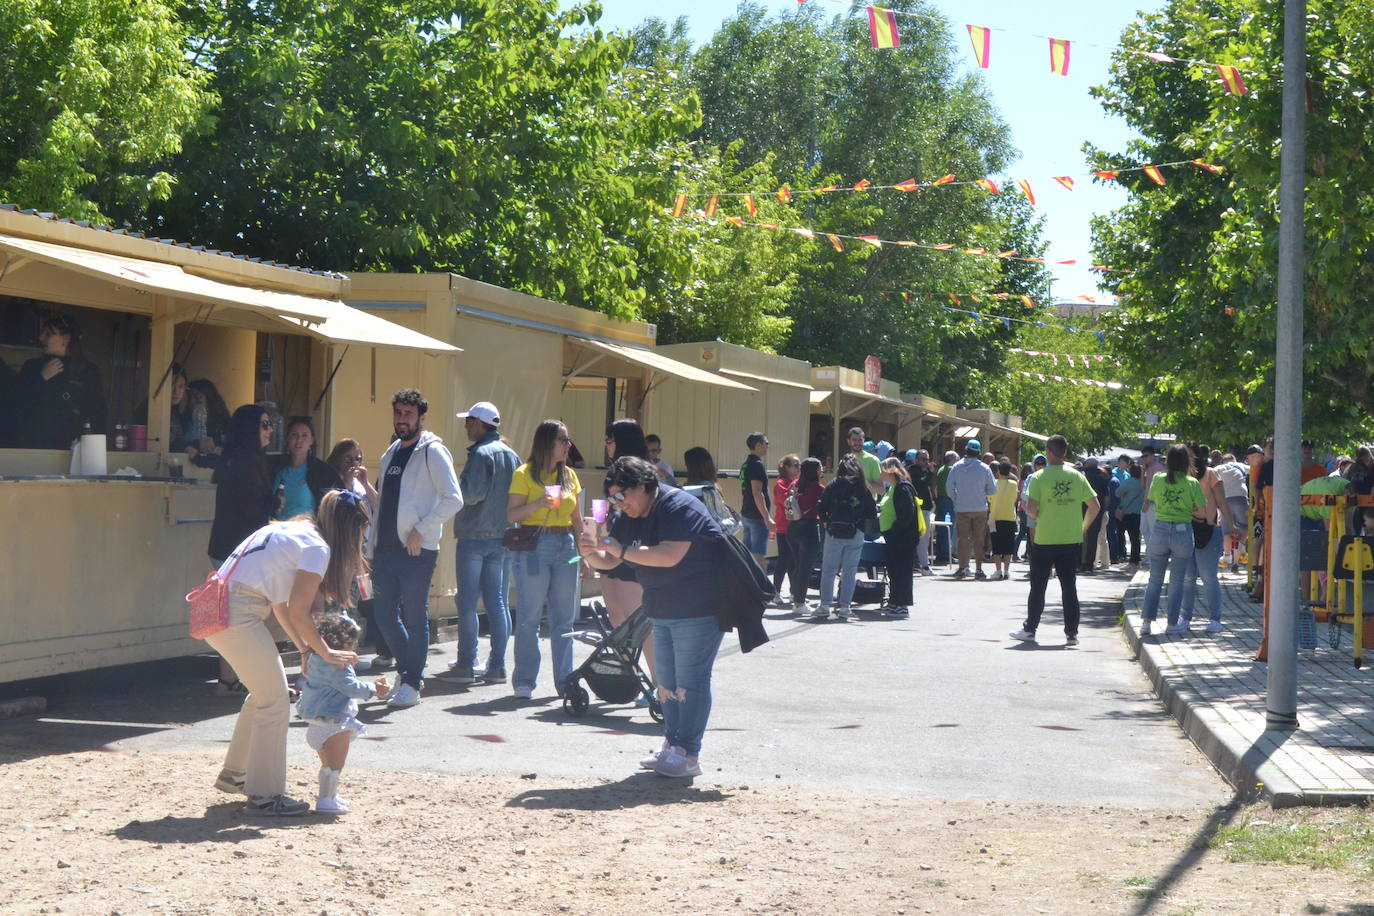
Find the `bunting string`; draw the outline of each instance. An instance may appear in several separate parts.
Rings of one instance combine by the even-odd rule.
[[[1074,377],[1066,377],[1050,374],[1045,374],[1018,370],[1021,376],[1035,378],[1042,382],[1049,381],[1115,390],[1120,390],[1129,387],[1120,382]]]
[[[1081,362],[1082,366],[1086,368],[1090,366],[1092,362],[1100,363],[1109,362],[1117,366],[1121,365],[1120,360],[1112,356],[1100,354],[1063,354],[1020,348],[1009,348],[1007,352],[1037,357],[1049,357],[1057,367],[1060,358],[1064,360],[1071,366],[1075,366],[1075,361]]]
[[[976,321],[980,323],[986,318],[995,320],[1001,323],[1007,330],[1011,330],[1011,324],[1023,324],[1043,328],[1052,327],[1043,320],[1013,318],[1009,316],[991,315],[982,312],[947,306],[940,306],[944,311],[971,316]],[[1105,335],[1103,331],[1073,326],[1054,326],[1059,330],[1063,330],[1070,333],[1091,332],[1096,336],[1100,343],[1106,344]],[[910,303],[911,299],[910,293],[902,293],[903,297]]]

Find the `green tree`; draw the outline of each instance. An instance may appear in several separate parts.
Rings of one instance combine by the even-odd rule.
[[[212,98],[203,90],[207,79],[188,59],[185,31],[168,3],[158,0],[0,0],[0,135],[0,200],[82,219],[105,221],[140,218],[151,201],[167,197],[175,181],[164,166]]]
[[[1173,56],[1236,64],[1251,91],[1241,98],[1224,93],[1213,68],[1202,65],[1163,65],[1123,52],[1115,58],[1111,83],[1097,92],[1106,111],[1123,116],[1142,138],[1115,155],[1089,148],[1094,168],[1198,158],[1225,166],[1220,177],[1198,170],[1169,172],[1167,185],[1159,188],[1142,176],[1129,178],[1133,198],[1122,210],[1094,222],[1095,248],[1101,259],[1131,264],[1136,272],[1113,282],[1125,301],[1113,341],[1166,424],[1182,435],[1212,441],[1248,441],[1272,426],[1281,97],[1282,5],[1255,0],[1177,0],[1135,22],[1122,36],[1123,50],[1150,51],[1166,47]],[[1316,438],[1342,444],[1373,431],[1374,393],[1374,267],[1365,254],[1374,243],[1374,179],[1367,167],[1374,135],[1368,88],[1374,81],[1374,42],[1367,27],[1374,9],[1370,0],[1308,0],[1311,113],[1308,119],[1306,323],[1305,430]]]

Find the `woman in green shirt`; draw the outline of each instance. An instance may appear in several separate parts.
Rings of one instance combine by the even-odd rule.
[[[1166,473],[1157,473],[1153,476],[1144,506],[1146,511],[1154,508],[1154,520],[1148,540],[1147,554],[1150,564],[1150,575],[1141,612],[1142,619],[1141,636],[1149,635],[1158,611],[1166,569],[1170,578],[1166,634],[1179,635],[1187,629],[1179,620],[1184,591],[1190,588],[1194,550],[1192,519],[1202,521],[1207,503],[1198,480],[1189,473],[1193,458],[1187,446],[1175,445],[1169,450],[1166,461]]]

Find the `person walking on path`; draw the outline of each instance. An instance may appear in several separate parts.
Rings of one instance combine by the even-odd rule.
[[[805,584],[796,578],[796,561],[794,555],[795,545],[791,537],[790,521],[787,517],[785,503],[792,486],[799,477],[800,459],[796,454],[790,453],[778,462],[778,477],[773,486],[773,509],[776,534],[777,550],[772,580],[777,597],[774,602],[779,608],[793,609],[799,595],[805,591]],[[788,599],[782,598],[782,585],[784,577],[790,580],[791,588]]]
[[[913,590],[915,545],[922,525],[915,490],[904,467],[898,459],[890,457],[882,461],[882,479],[888,488],[879,503],[879,526],[884,539],[885,561],[890,587],[889,600],[881,612],[892,618],[906,618],[913,603]]]
[[[1147,544],[1147,555],[1150,561],[1150,574],[1141,609],[1142,624],[1140,635],[1149,636],[1157,615],[1166,571],[1170,573],[1166,634],[1175,635],[1185,631],[1179,622],[1184,592],[1189,585],[1194,549],[1193,520],[1205,521],[1204,511],[1207,503],[1198,480],[1191,475],[1192,457],[1188,448],[1180,444],[1170,448],[1166,460],[1166,471],[1155,475],[1146,499],[1146,510],[1154,509],[1155,523]]]
[[[1140,465],[1132,463],[1129,468],[1127,478],[1119,485],[1116,496],[1118,506],[1116,511],[1121,529],[1129,544],[1128,571],[1133,573],[1139,567],[1141,556],[1141,513],[1144,495],[1141,482],[1142,472]]]
[[[996,495],[997,487],[993,473],[980,458],[981,446],[980,440],[972,439],[965,444],[965,458],[949,470],[947,488],[954,508],[959,562],[953,577],[959,580],[969,575],[969,555],[973,553],[976,566],[975,579],[982,580],[987,578],[983,568],[983,544],[987,534],[989,497]]]
[[[990,501],[990,518],[989,523],[992,527],[992,550],[994,565],[994,579],[1008,580],[1010,565],[1015,549],[1016,522],[1016,506],[1019,488],[1019,483],[1010,462],[1001,462],[996,466],[997,482],[997,491]]]
[[[1221,478],[1209,464],[1209,453],[1205,446],[1189,442],[1193,455],[1193,475],[1201,486],[1206,503],[1204,510],[1206,521],[1193,523],[1195,545],[1192,567],[1188,575],[1181,608],[1180,625],[1183,631],[1187,632],[1191,624],[1197,594],[1196,579],[1201,578],[1203,592],[1210,614],[1207,633],[1221,633],[1221,587],[1219,579],[1219,565],[1228,528],[1224,486]]]
[[[1085,532],[1084,547],[1080,563],[1079,572],[1090,573],[1094,571],[1099,555],[1099,539],[1104,515],[1100,511]],[[1084,475],[1092,488],[1100,506],[1107,505],[1109,493],[1109,477],[1101,468],[1097,459],[1089,456],[1084,462]]]
[[[443,678],[458,684],[477,683],[479,626],[477,607],[479,594],[485,610],[489,629],[489,652],[480,679],[488,684],[506,682],[506,656],[511,624],[508,607],[507,552],[502,542],[507,523],[507,503],[511,479],[521,461],[515,451],[501,441],[499,430],[501,419],[495,404],[483,401],[456,416],[464,420],[464,429],[470,443],[459,483],[464,505],[455,518],[453,528],[456,541],[455,562],[457,585],[455,600],[458,617],[457,659]]]
[[[429,591],[441,541],[443,526],[463,505],[451,455],[438,436],[423,429],[429,405],[419,390],[409,388],[398,391],[392,398],[394,440],[381,457],[378,484],[379,506],[374,535],[368,540],[373,556],[374,605],[377,622],[396,658],[399,683],[387,702],[390,708],[408,708],[420,702],[430,634],[428,607]]]
[[[812,572],[815,568],[821,552],[819,505],[825,489],[821,484],[822,464],[817,458],[807,458],[801,462],[798,479],[792,484],[802,516],[799,520],[789,521],[789,543],[795,563],[793,575],[794,589],[799,588],[793,595],[793,609],[797,612],[806,611],[806,595]]]
[[[1035,539],[1030,548],[1030,590],[1025,621],[1020,629],[1011,633],[1013,638],[1033,643],[1043,612],[1048,581],[1052,569],[1060,582],[1066,646],[1077,646],[1080,620],[1080,607],[1076,587],[1076,576],[1085,534],[1100,512],[1101,506],[1093,489],[1082,474],[1064,463],[1068,450],[1067,439],[1056,433],[1046,443],[1047,467],[1033,475],[1027,490],[1027,514],[1036,521]]]
[[[743,519],[745,544],[760,566],[766,569],[766,556],[770,534],[775,531],[775,524],[771,514],[767,472],[763,461],[770,443],[763,432],[753,432],[746,438],[748,453],[740,469],[741,499],[741,515]]]
[[[877,517],[877,507],[865,481],[857,459],[851,454],[841,458],[835,478],[825,489],[818,508],[818,514],[827,535],[823,545],[819,604],[809,617],[814,621],[825,620],[830,613],[835,593],[836,574],[841,576],[839,603],[833,610],[837,620],[849,620],[853,615],[851,606],[864,539],[864,522]]]

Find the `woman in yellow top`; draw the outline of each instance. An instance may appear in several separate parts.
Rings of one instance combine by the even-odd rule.
[[[1009,578],[1010,563],[1015,551],[1015,539],[1017,519],[1016,508],[1018,493],[1018,482],[1011,464],[1005,461],[993,466],[996,477],[997,492],[989,499],[989,524],[995,570],[993,578],[1005,580]]]
[[[577,556],[576,539],[581,535],[582,519],[577,510],[581,485],[575,472],[566,463],[572,441],[564,424],[548,418],[536,430],[528,460],[514,471],[509,490],[507,516],[509,523],[540,530],[532,550],[513,552],[516,588],[513,689],[516,698],[532,698],[541,662],[538,634],[540,621],[547,609],[555,689],[561,698],[566,679],[573,669],[572,641],[566,634],[573,629],[578,603],[579,566],[569,562]]]

